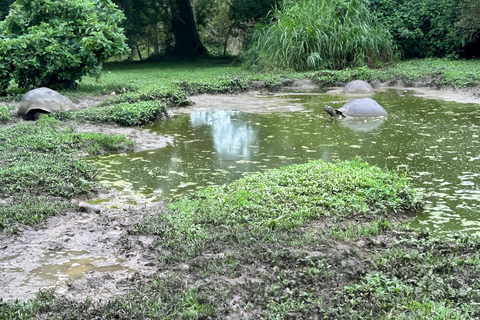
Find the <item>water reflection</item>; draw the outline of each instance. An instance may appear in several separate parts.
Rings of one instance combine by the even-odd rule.
[[[204,111],[194,112],[190,114],[190,121],[193,127],[204,126],[209,126],[211,129],[211,135],[213,139],[213,145],[218,157],[227,160],[235,160],[240,156],[245,160],[251,160],[253,151],[251,146],[255,145],[257,138],[256,130],[249,122],[245,123],[234,118],[239,115],[240,111],[224,110],[214,110],[212,111]]]
[[[374,130],[378,128],[384,121],[384,119],[372,119],[352,118],[348,118],[343,120],[339,121],[340,125],[341,125],[350,129],[354,131],[365,132]]]
[[[345,96],[332,94],[268,96],[268,104],[275,98],[279,100],[279,104],[303,103],[303,112],[251,113],[221,110],[203,111],[176,116],[171,121],[160,121],[148,128],[161,134],[174,136],[174,142],[165,148],[151,151],[104,156],[91,159],[100,169],[100,179],[112,186],[120,185],[154,198],[174,195],[212,184],[224,184],[239,178],[247,172],[260,171],[315,159],[332,160],[346,160],[358,156],[370,163],[385,168],[407,171],[414,185],[422,189],[426,195],[426,207],[411,226],[441,234],[447,234],[456,231],[480,232],[479,214],[480,210],[480,147],[480,110],[477,105],[473,105],[422,99],[403,91],[376,93],[374,97],[390,114],[386,119],[348,119],[344,121],[334,121],[322,110],[325,103],[343,105]]]

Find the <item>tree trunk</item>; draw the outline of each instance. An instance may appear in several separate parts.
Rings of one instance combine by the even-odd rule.
[[[235,22],[231,24],[228,29],[227,32],[223,45],[223,56],[227,55],[226,54],[228,42],[230,34],[232,30],[233,26]]]
[[[140,62],[142,59],[143,61],[140,49],[137,43],[136,46],[136,47]]]
[[[200,40],[196,25],[190,0],[169,0],[169,4],[172,18],[172,26],[175,42],[173,51],[174,55],[183,58],[194,59],[195,57],[206,53],[206,51]]]

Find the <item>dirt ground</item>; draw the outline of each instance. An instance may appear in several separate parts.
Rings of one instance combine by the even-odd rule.
[[[127,292],[135,286],[135,279],[148,277],[157,271],[153,257],[149,253],[148,247],[155,241],[154,237],[130,235],[126,230],[151,212],[162,210],[163,202],[146,203],[134,205],[126,205],[117,209],[112,208],[120,202],[125,204],[125,199],[120,199],[114,190],[104,190],[84,198],[72,200],[79,204],[80,210],[69,212],[65,215],[50,218],[37,228],[27,227],[19,230],[18,234],[0,239],[0,267],[2,275],[0,279],[0,301],[31,299],[40,289],[55,288],[57,293],[78,301],[83,301],[87,295],[94,301],[107,300]],[[124,134],[135,142],[135,151],[163,148],[173,142],[173,137],[164,137],[140,128],[126,128],[113,125],[83,124],[68,122],[80,131]],[[450,100],[466,103],[480,103],[480,97],[476,90],[436,90],[428,88],[406,88],[423,97]],[[208,101],[211,108],[224,108],[222,96],[200,95],[191,99],[198,105],[175,110],[176,112],[187,113],[196,110]],[[253,101],[258,92],[250,92],[239,95],[239,103],[232,108],[258,113],[258,106],[246,107],[245,101]],[[302,111],[301,105],[290,105],[280,106],[264,102],[261,112]],[[85,107],[89,107],[101,101],[101,99],[87,98],[79,102]],[[93,206],[87,203],[96,199],[110,199]]]
[[[125,206],[119,209],[106,209],[116,202],[115,191],[109,191],[90,194],[88,198],[73,201],[79,204],[79,210],[70,210],[66,215],[49,218],[39,228],[25,227],[16,235],[0,240],[0,264],[2,271],[0,282],[0,300],[22,300],[34,297],[38,290],[55,288],[56,293],[81,302],[88,296],[94,301],[105,300],[117,295],[125,293],[134,285],[133,279],[139,276],[146,277],[155,272],[155,267],[148,253],[147,247],[154,241],[153,237],[128,235],[127,229],[148,214],[160,210],[164,206],[162,202]],[[90,205],[86,202],[94,198],[105,198],[107,197],[113,200],[96,205]]]

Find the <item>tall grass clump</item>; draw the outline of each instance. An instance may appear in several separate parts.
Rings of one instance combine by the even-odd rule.
[[[250,47],[245,56],[245,66],[263,69],[281,69],[301,71],[320,69],[339,69],[347,67],[372,66],[393,60],[396,56],[396,52],[392,37],[388,31],[375,21],[375,17],[368,7],[368,0],[325,0],[321,1],[301,0],[284,0],[283,5],[274,11],[270,24],[258,26],[252,37]]]

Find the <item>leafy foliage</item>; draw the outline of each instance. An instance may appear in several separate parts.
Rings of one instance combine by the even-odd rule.
[[[464,0],[378,0],[372,1],[373,9],[382,17],[386,26],[403,52],[404,56],[408,58],[419,57],[430,57],[434,56],[441,57],[448,55],[457,55],[461,53],[466,41],[466,32],[460,32],[459,28],[467,28],[470,21],[470,6],[466,12],[464,8],[470,1],[473,5],[476,1]],[[475,32],[475,28],[469,30]],[[478,23],[476,29],[478,31]]]
[[[480,2],[475,0],[466,0],[461,10],[460,19],[457,24],[459,28],[461,37],[468,42],[473,42],[478,39],[480,32]]]
[[[124,17],[110,0],[64,0],[60,1],[38,0],[17,0],[13,5],[9,14],[0,26],[1,35],[0,42],[0,64],[1,68],[0,79],[0,91],[4,91],[12,78],[20,88],[27,88],[45,86],[56,88],[69,88],[75,86],[75,81],[86,75],[98,76],[102,66],[102,62],[111,57],[122,52],[125,48],[123,30],[118,26]]]
[[[15,0],[3,0],[0,4],[0,21],[2,21],[8,14],[10,6]]]
[[[282,9],[276,9],[269,25],[258,27],[253,36],[253,40],[250,48],[246,55],[246,66],[256,65],[261,68],[276,69],[310,70],[321,68],[327,68],[336,69],[348,67],[357,67],[365,65],[376,65],[382,62],[391,61],[395,56],[395,49],[390,34],[379,24],[375,20],[367,5],[368,1],[362,0],[340,1],[342,0],[310,1],[306,0],[296,1],[285,0]]]

